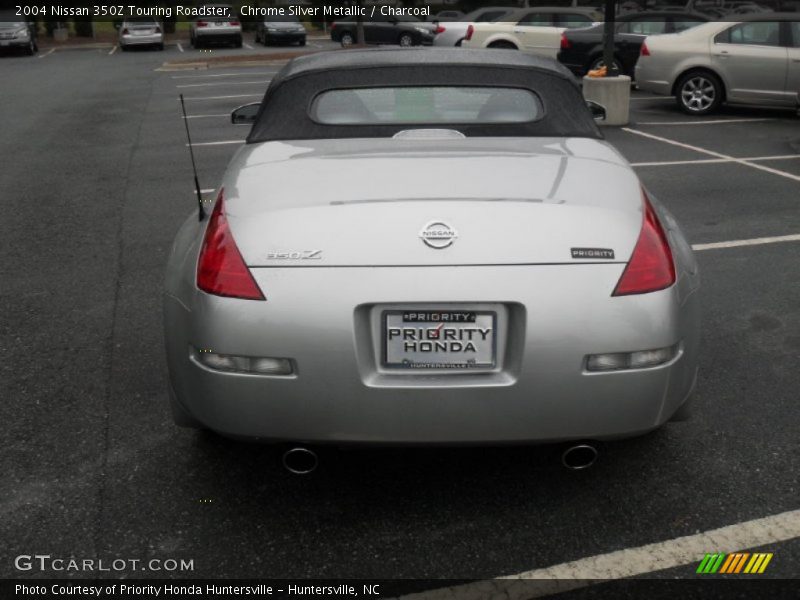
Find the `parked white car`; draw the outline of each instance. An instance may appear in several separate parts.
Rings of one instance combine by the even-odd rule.
[[[560,46],[562,32],[567,29],[587,27],[601,20],[601,15],[593,9],[573,8],[542,7],[519,9],[503,17],[501,21],[486,23],[473,23],[469,25],[462,46],[472,48],[495,48],[516,49],[528,53],[556,59]]]
[[[639,89],[665,95],[674,95],[678,106],[691,115],[706,115],[716,110],[723,102],[794,107],[800,104],[800,13],[767,13],[737,17],[737,22],[710,22],[680,33],[647,37],[642,47],[635,69],[635,78]]]
[[[513,7],[492,6],[488,6],[477,9],[454,21],[440,22],[436,30],[436,35],[433,41],[433,46],[445,46],[450,47],[457,46],[461,46],[466,35],[470,23],[494,22],[499,20],[515,10]]]

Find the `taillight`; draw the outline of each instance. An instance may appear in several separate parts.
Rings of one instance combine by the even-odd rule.
[[[619,296],[648,293],[664,289],[674,284],[676,279],[674,262],[666,235],[649,200],[643,190],[644,217],[640,234],[632,255],[612,295]]]
[[[238,21],[231,21],[230,24],[230,26],[240,26],[240,22]]]
[[[128,35],[129,33],[129,32],[128,28],[124,28],[122,31],[122,35]]]
[[[564,33],[562,33],[561,38],[560,46],[562,50],[570,49],[571,47],[571,43]]]
[[[235,243],[224,212],[224,190],[220,190],[218,198],[209,220],[203,241],[197,267],[197,285],[199,289],[214,295],[255,300],[266,300],[246,265]]]
[[[337,23],[335,22],[333,22],[330,27],[331,31],[337,28]]]
[[[204,21],[197,21],[196,25],[198,26],[196,27],[206,27],[208,26],[208,22]]]
[[[470,24],[467,29],[465,37],[466,42],[471,40],[474,33],[474,25]]]
[[[434,33],[437,34],[445,33],[446,29],[444,26],[438,25],[435,30]]]
[[[651,55],[648,47],[645,41],[641,46],[640,51],[640,56],[649,56]]]

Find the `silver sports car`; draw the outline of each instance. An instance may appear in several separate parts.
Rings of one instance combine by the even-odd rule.
[[[643,187],[632,167],[603,138],[569,71],[554,62],[511,51],[392,49],[322,53],[293,60],[272,81],[260,105],[236,109],[233,121],[253,120],[247,142],[230,162],[208,216],[191,216],[180,229],[168,262],[164,311],[173,414],[178,424],[206,428],[237,437],[317,443],[461,444],[605,439],[637,435],[657,428],[683,410],[695,384],[698,349],[698,269],[691,250],[674,219]]]

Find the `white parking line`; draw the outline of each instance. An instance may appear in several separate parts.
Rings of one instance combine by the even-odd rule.
[[[185,97],[185,101],[198,101],[211,100],[230,99],[241,98],[256,97],[261,98],[265,94],[254,94],[232,95],[221,96],[203,97]]]
[[[185,52],[182,45],[178,41],[177,45],[177,49],[178,47],[179,52],[183,53]]]
[[[180,85],[175,86],[178,88],[191,88],[198,87],[221,86],[244,85],[252,85],[256,84],[261,85],[267,84],[272,80],[268,79],[269,80],[253,81],[233,81],[200,83]]]
[[[251,50],[255,48],[248,43],[244,43],[244,45],[246,48]]]
[[[206,146],[228,145],[235,144],[244,144],[246,140],[229,140],[225,141],[210,142],[194,143],[192,145],[193,147]],[[188,142],[185,146],[189,146]]]
[[[172,79],[184,79],[207,78],[230,77],[246,76],[253,77],[251,76],[272,75],[278,71],[266,71],[262,72],[256,71],[250,71],[252,72],[240,73],[205,74],[199,75],[188,75],[172,76]]]
[[[225,114],[211,114],[189,115],[186,116],[187,119],[206,118],[221,118],[223,117],[230,118],[230,112]]]
[[[735,123],[756,122],[771,121],[776,119],[766,118],[741,118],[739,119],[724,119],[708,120],[686,121],[672,121],[650,122],[639,122],[635,124],[637,125],[661,126],[678,125],[701,125],[718,124]]]
[[[38,58],[41,59],[46,57],[53,53],[55,50],[55,48],[53,48],[48,51],[42,54],[39,54]]]
[[[776,175],[781,176],[796,181],[800,181],[800,176],[768,167],[754,162],[749,162],[745,159],[740,159],[735,157],[670,139],[625,127],[624,126],[623,131],[686,149],[723,159]]]
[[[700,562],[706,553],[716,552],[729,553],[786,541],[800,537],[800,509],[740,523],[692,535],[638,547],[619,550],[545,568],[532,570],[494,580],[480,581],[403,596],[407,600],[455,600],[459,598],[502,598],[506,600],[523,600],[586,587],[605,581],[637,576]],[[519,580],[542,580],[523,583]]]
[[[662,101],[668,100],[670,101],[674,101],[674,97],[654,96],[646,96],[644,97],[631,97],[630,100],[633,101],[651,100]]]
[[[636,167],[667,166],[698,164],[717,164],[734,162],[738,162],[739,160],[750,161],[790,160],[795,159],[800,159],[800,154],[794,154],[790,155],[782,155],[768,156],[750,157],[739,159],[699,159],[689,160],[667,161],[644,162],[638,163],[631,163],[631,166]]]
[[[758,245],[768,244],[800,241],[800,234],[792,234],[790,235],[736,240],[692,245],[693,250],[700,251]]]
[[[118,46],[116,44],[108,53],[109,56],[114,54],[117,50]]]

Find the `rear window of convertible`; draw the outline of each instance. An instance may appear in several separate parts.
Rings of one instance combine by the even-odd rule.
[[[510,87],[460,86],[403,86],[399,87],[375,87],[352,89],[336,89],[323,92],[315,97],[310,108],[310,116],[315,122],[326,125],[459,124],[526,123],[538,120],[542,115],[542,104],[537,95],[530,90]]]

